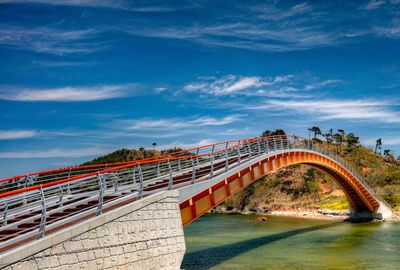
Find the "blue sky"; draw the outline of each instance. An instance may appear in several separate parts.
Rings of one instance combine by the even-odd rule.
[[[307,136],[307,128],[316,125],[325,130],[342,128],[359,136],[363,144],[370,145],[380,136],[385,148],[391,148],[400,156],[400,0],[372,1],[191,1],[23,0],[0,0],[0,178],[37,170],[74,165],[122,147],[151,147],[151,143],[156,142],[159,148],[178,146],[185,147],[229,139],[259,136],[264,129],[283,128],[286,132]]]

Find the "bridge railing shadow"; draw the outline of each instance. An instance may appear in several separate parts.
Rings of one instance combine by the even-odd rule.
[[[265,245],[297,235],[309,232],[325,229],[336,226],[343,222],[335,222],[327,224],[314,226],[293,230],[271,235],[249,239],[244,241],[234,243],[222,246],[214,247],[192,252],[186,253],[181,268],[184,269],[190,269],[203,270],[208,269],[234,257]]]

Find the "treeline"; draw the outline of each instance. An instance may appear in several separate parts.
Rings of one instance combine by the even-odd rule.
[[[309,139],[312,133],[313,137],[312,139],[317,141],[322,142],[321,137],[325,140],[328,145],[332,145],[333,144],[336,148],[338,152],[343,152],[343,146],[345,151],[349,152],[356,148],[360,146],[360,142],[359,137],[352,133],[347,133],[342,129],[337,129],[336,133],[332,128],[326,133],[322,132],[320,128],[316,126],[308,129],[309,133]],[[382,147],[383,143],[381,138],[378,138],[375,143],[374,152],[376,154],[382,155]],[[394,152],[390,149],[383,149],[383,156],[389,160],[394,160]],[[400,160],[400,155],[397,159]]]
[[[177,147],[163,150],[159,151],[155,149],[156,143],[152,143],[153,150],[147,150],[141,146],[139,149],[125,149],[127,148],[120,149],[108,154],[101,156],[81,165],[105,164],[110,163],[121,162],[125,162],[139,160],[156,157],[157,156],[171,153],[181,151],[182,149]]]

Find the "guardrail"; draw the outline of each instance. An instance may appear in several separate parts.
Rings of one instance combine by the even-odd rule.
[[[168,190],[208,180],[254,158],[267,153],[295,149],[304,149],[324,154],[340,164],[350,172],[370,193],[377,201],[381,201],[377,197],[361,178],[360,174],[353,169],[328,145],[294,135],[282,135],[269,137],[228,141],[185,150],[150,159],[136,161],[125,164],[118,163],[99,170],[92,171],[93,167],[88,170],[81,168],[79,175],[44,181],[37,181],[19,188],[8,182],[9,186],[0,193],[0,251],[24,241],[43,237],[46,233],[51,232],[70,222],[76,222],[90,215],[99,215],[111,208],[143,197],[162,190]]]

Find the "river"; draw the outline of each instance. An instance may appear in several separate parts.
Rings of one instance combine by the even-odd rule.
[[[341,221],[323,220],[316,220],[297,218],[269,216],[267,222],[260,222],[250,221],[256,216],[236,215],[206,215],[195,221],[184,229],[187,249],[181,269],[213,269],[217,270],[234,269],[258,270],[265,269],[382,269],[400,269],[400,223],[378,222],[353,224]]]

